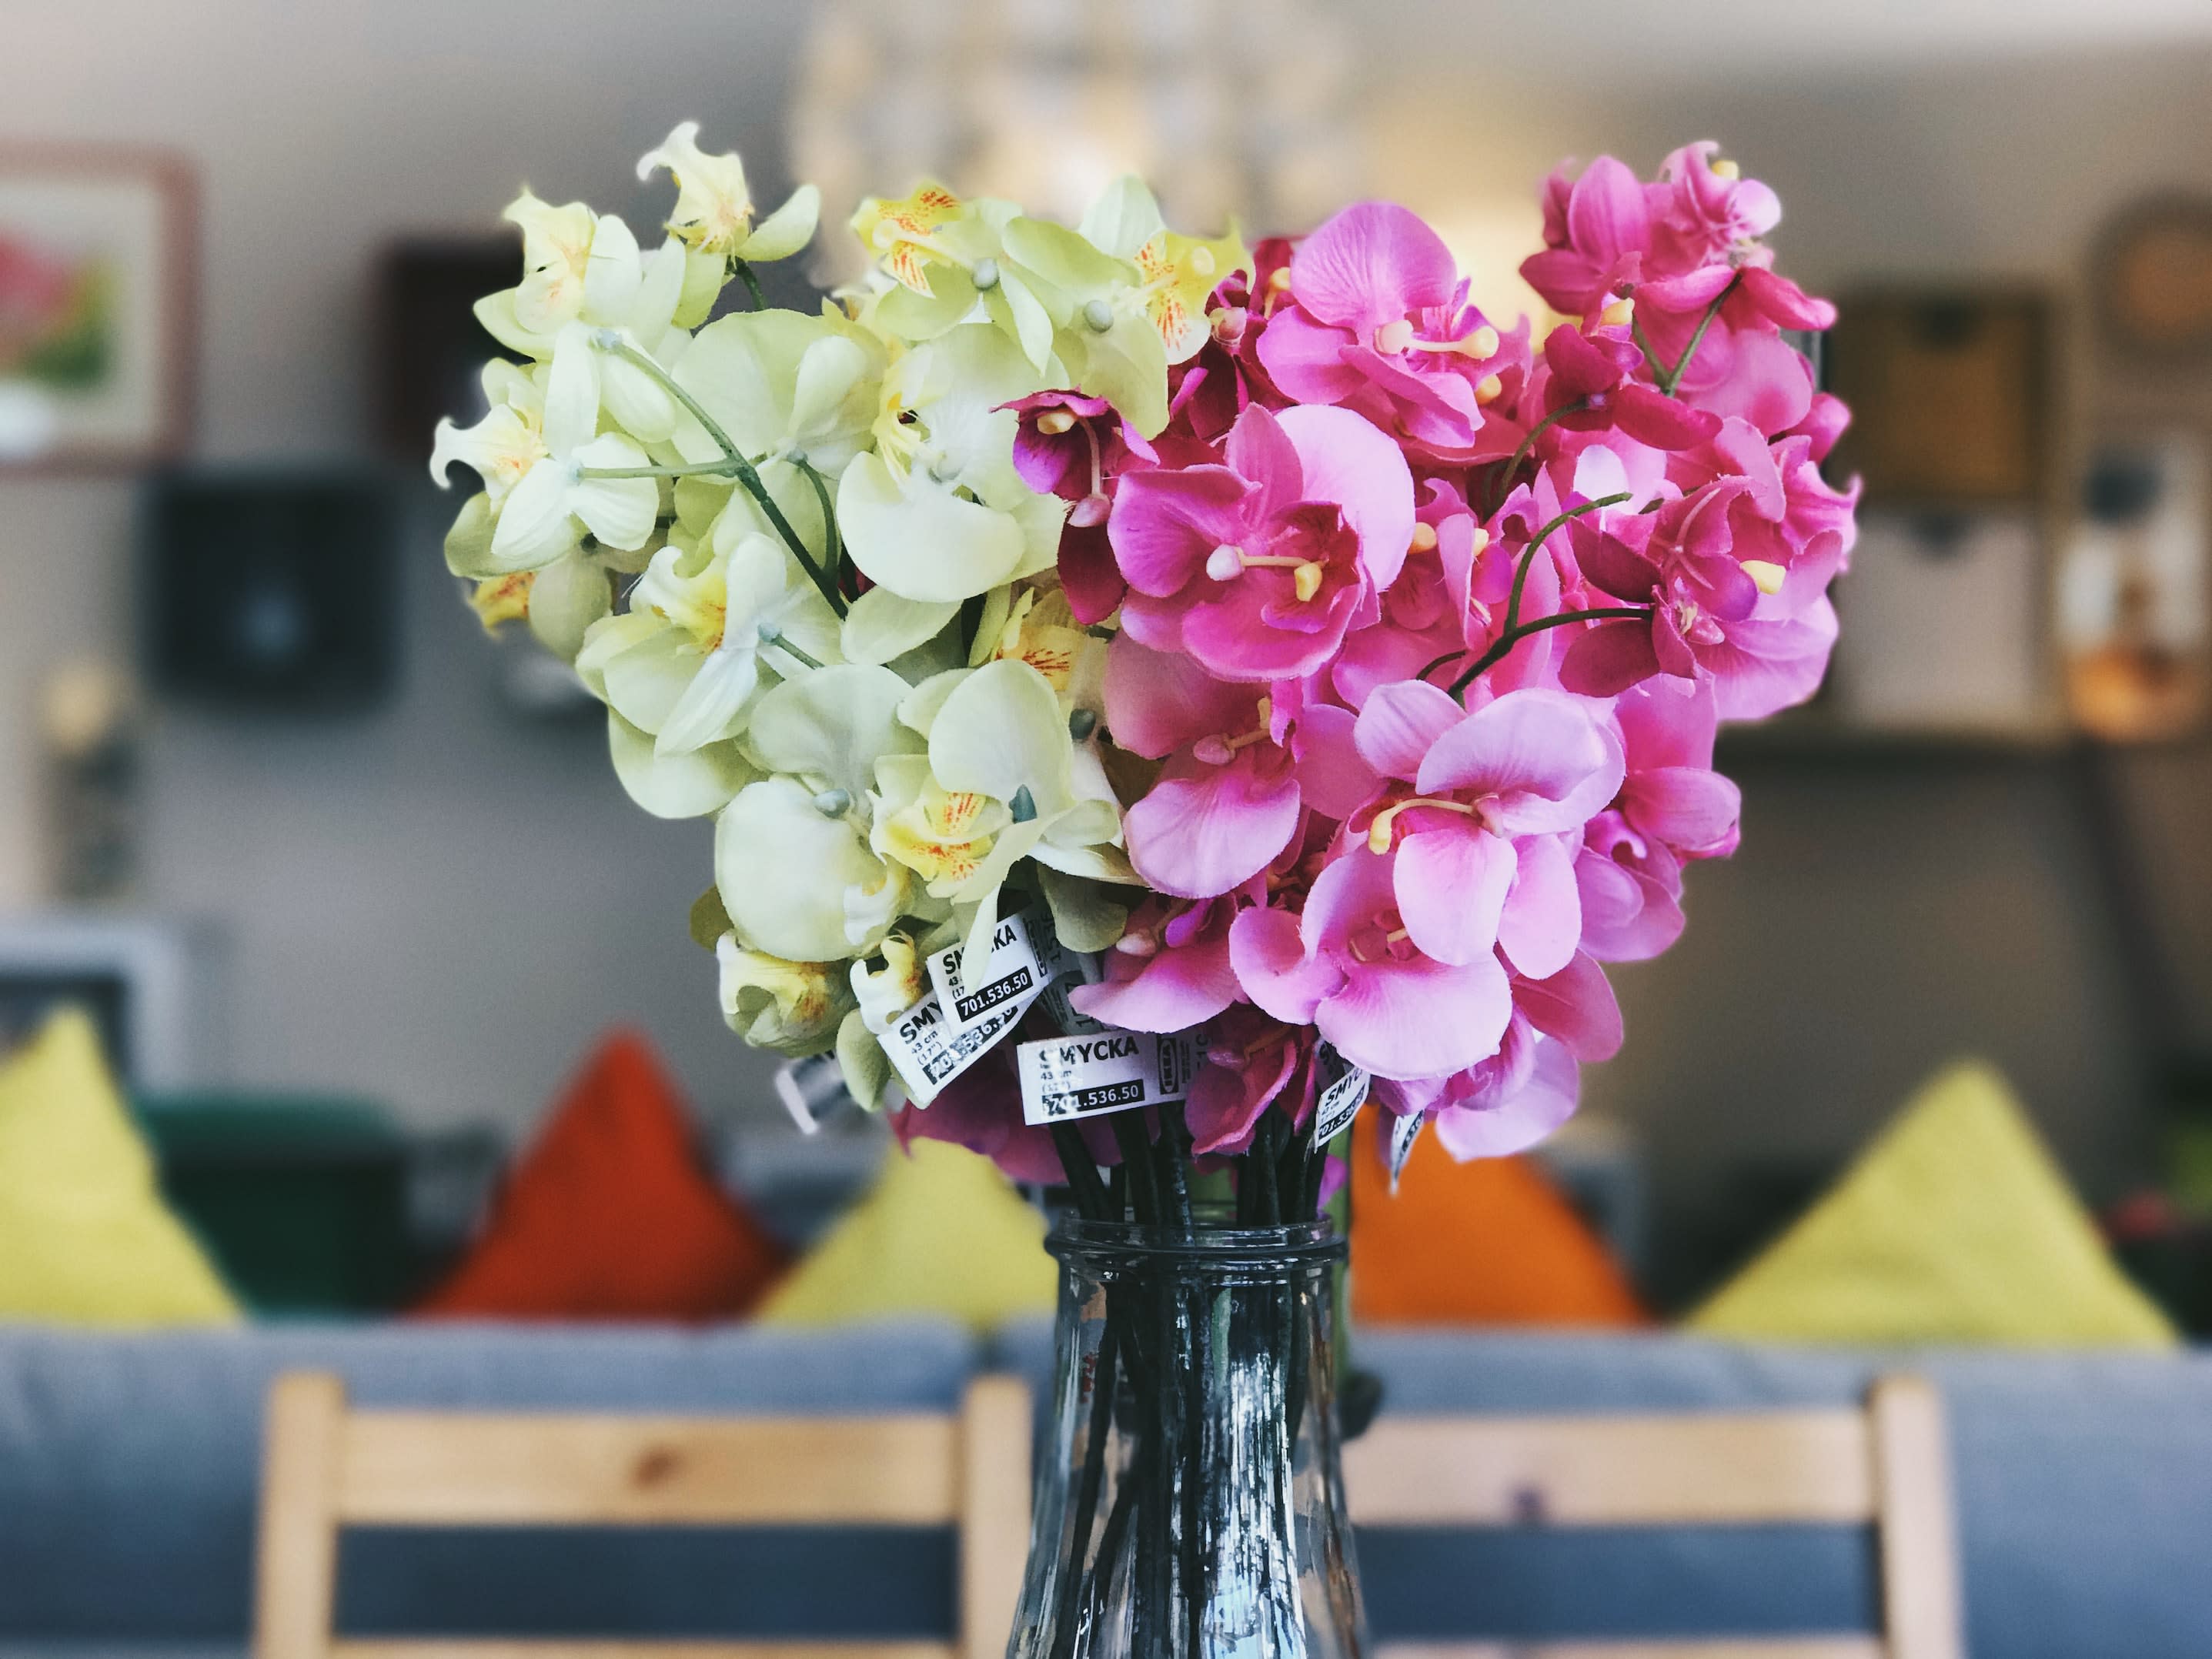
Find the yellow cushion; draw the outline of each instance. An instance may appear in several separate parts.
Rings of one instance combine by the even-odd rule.
[[[2124,1278],[2002,1077],[1986,1063],[1956,1062],[1926,1085],[1818,1206],[1686,1322],[1692,1330],[1730,1337],[1858,1344],[1976,1343],[2051,1346],[2172,1347],[2179,1339],[2166,1316]]]
[[[1053,1310],[1057,1288],[1057,1267],[1042,1249],[1043,1221],[988,1160],[950,1143],[917,1139],[906,1154],[892,1151],[875,1186],[770,1294],[758,1317],[769,1324],[823,1325],[906,1314],[943,1314],[984,1330],[1013,1316]]]
[[[198,1244],[167,1206],[157,1188],[153,1159],[106,1069],[91,1022],[80,1011],[64,1010],[52,1016],[27,1047],[0,1066],[0,1318],[114,1326],[206,1324],[235,1322],[239,1308]]]

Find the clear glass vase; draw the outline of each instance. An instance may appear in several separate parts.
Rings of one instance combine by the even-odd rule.
[[[1344,1510],[1334,1392],[1330,1271],[1345,1249],[1328,1222],[1184,1231],[1063,1216],[1048,1243],[1062,1265],[1053,1425],[1039,1472],[1030,1560],[1008,1659],[1358,1659],[1367,1646],[1350,1527]]]

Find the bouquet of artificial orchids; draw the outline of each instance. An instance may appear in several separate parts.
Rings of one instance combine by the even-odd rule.
[[[488,624],[520,618],[606,704],[613,766],[638,805],[660,817],[715,816],[714,878],[691,921],[719,957],[723,1012],[749,1042],[835,1061],[852,1097],[915,1134],[959,1141],[1028,1180],[1069,1182],[1088,1210],[1166,1218],[1198,1169],[1230,1160],[1246,1220],[1310,1217],[1328,1180],[1328,1149],[1365,1099],[1399,1158],[1425,1124],[1461,1158],[1525,1148],[1573,1111],[1579,1065],[1613,1053],[1621,1025],[1601,963],[1654,957],[1680,933],[1683,866],[1735,846],[1738,790],[1711,768],[1717,723],[1765,716],[1813,692],[1836,632],[1826,590],[1852,544],[1854,499],[1819,470],[1846,418],[1791,338],[1834,315],[1771,269],[1777,198],[1701,143],[1674,152],[1648,184],[1608,157],[1546,187],[1545,243],[1522,272],[1560,319],[1547,331],[1485,314],[1437,234],[1403,207],[1363,202],[1294,241],[1177,234],[1134,179],[1114,184],[1073,228],[929,183],[853,218],[873,268],[814,313],[766,307],[753,267],[802,249],[818,216],[811,186],[758,222],[738,158],[702,153],[688,124],[641,162],[678,185],[664,241],[648,251],[619,218],[521,197],[524,277],[477,313],[512,358],[486,367],[487,416],[438,430],[433,473],[462,461],[482,477],[446,544]]]

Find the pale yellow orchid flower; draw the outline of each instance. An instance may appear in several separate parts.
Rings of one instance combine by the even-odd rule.
[[[664,167],[675,178],[679,194],[665,228],[693,252],[724,260],[734,258],[757,263],[784,258],[799,251],[811,239],[818,220],[820,196],[814,185],[802,185],[768,218],[755,225],[755,209],[740,157],[732,152],[710,155],[697,146],[698,122],[680,123],[660,145],[640,159],[637,172],[641,181]]]
[[[754,1046],[769,1048],[794,1057],[823,1052],[834,1045],[840,1024],[856,1004],[850,988],[836,972],[835,963],[793,961],[744,947],[732,933],[717,941],[720,1005],[726,1023]]]
[[[962,220],[969,210],[958,196],[940,184],[925,179],[908,197],[895,201],[874,197],[863,201],[850,222],[851,228],[892,279],[910,291],[926,296],[932,295],[927,268],[931,265],[963,264],[945,245],[945,231]]]

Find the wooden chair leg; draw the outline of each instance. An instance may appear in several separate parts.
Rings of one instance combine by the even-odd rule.
[[[345,1398],[340,1378],[324,1373],[289,1373],[276,1379],[269,1395],[258,1546],[254,1659],[325,1659],[330,1649],[337,1564],[336,1503]]]
[[[1024,1576],[1030,1517],[1031,1410],[1028,1389],[1017,1377],[988,1375],[970,1382],[963,1403],[961,1441],[960,1631],[957,1650],[961,1659],[1003,1659],[1011,1636]]]
[[[1889,1659],[1964,1659],[1965,1650],[1954,1518],[1942,1397],[1933,1384],[1922,1377],[1901,1375],[1880,1377],[1870,1390],[1869,1406],[1875,1463],[1882,1611]]]

